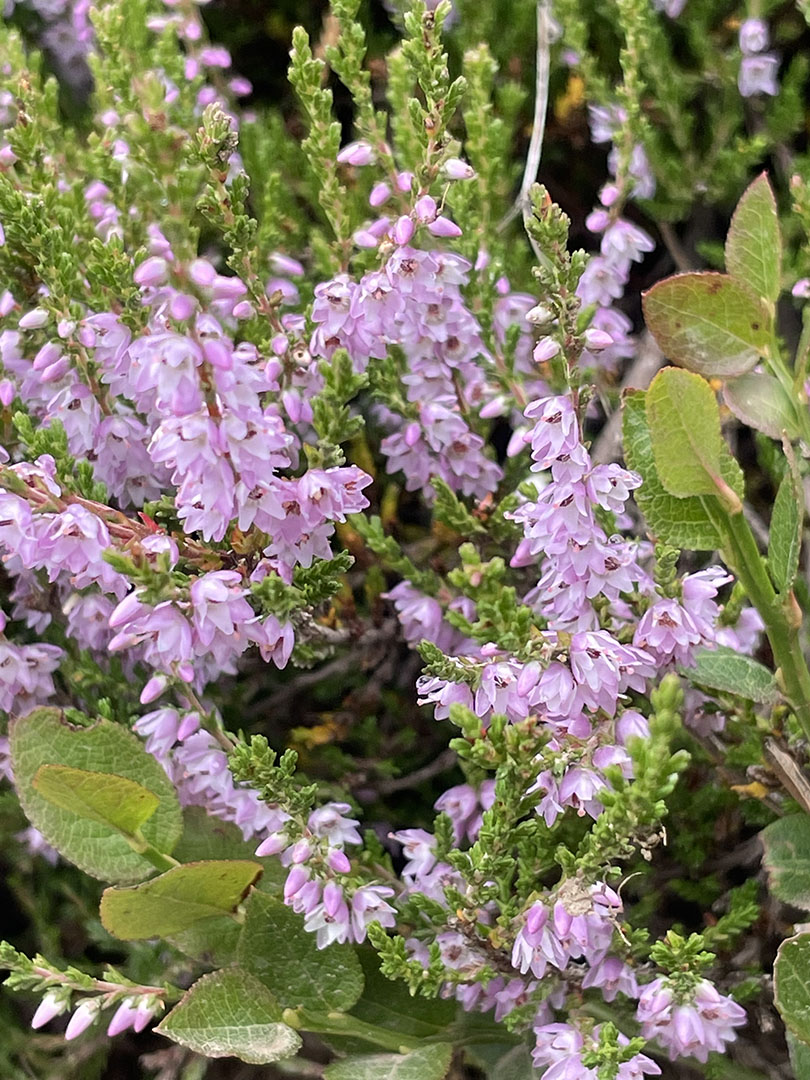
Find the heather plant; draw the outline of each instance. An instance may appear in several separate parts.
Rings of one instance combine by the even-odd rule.
[[[810,163],[803,152],[804,8],[719,13],[710,2],[583,4],[390,3],[393,51],[371,53],[359,0],[333,0],[320,40],[292,32],[289,77],[295,111],[262,105],[192,0],[112,0],[98,4],[18,5],[0,29],[0,456],[2,827],[10,897],[29,919],[0,946],[7,987],[0,1060],[8,1077],[111,1076],[124,1039],[142,1076],[574,1080],[810,1076],[810,939],[797,912],[810,910],[810,787],[805,773],[810,705],[804,613],[810,602],[802,550],[808,465]],[[78,27],[89,97],[52,78],[33,42],[61,18]],[[598,177],[577,192],[549,193],[586,131]],[[216,1058],[235,1058],[257,1069],[231,1073]]]

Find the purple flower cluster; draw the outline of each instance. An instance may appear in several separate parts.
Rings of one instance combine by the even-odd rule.
[[[761,94],[775,96],[779,94],[778,73],[780,60],[778,54],[767,51],[770,38],[767,24],[760,18],[752,17],[746,19],[741,23],[739,31],[739,44],[742,55],[738,77],[738,86],[741,95],[746,98]]]
[[[655,180],[643,147],[639,143],[633,147],[625,177],[617,176],[622,157],[615,142],[607,160],[612,179],[600,191],[600,205],[587,217],[586,224],[590,231],[601,236],[599,255],[590,259],[580,280],[577,291],[584,305],[596,305],[591,327],[603,335],[596,346],[587,344],[584,360],[615,371],[621,360],[633,355],[634,346],[629,337],[632,324],[629,318],[614,305],[624,294],[633,262],[641,261],[656,246],[651,238],[643,229],[620,216],[628,193],[639,198],[651,198],[655,192]],[[591,137],[595,143],[612,143],[626,121],[624,111],[618,106],[590,106]]]
[[[680,1056],[692,1056],[705,1063],[710,1052],[725,1052],[727,1043],[736,1038],[734,1029],[746,1023],[745,1010],[730,998],[720,994],[709,981],[702,978],[688,995],[679,996],[666,978],[659,978],[644,987],[639,1000],[637,1014],[644,1037],[656,1040],[668,1051],[671,1061]]]

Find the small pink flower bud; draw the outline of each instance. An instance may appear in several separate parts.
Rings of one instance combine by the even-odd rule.
[[[184,682],[188,684],[192,684],[194,677],[194,670],[192,664],[187,661],[176,664],[174,669],[177,676]]]
[[[599,233],[604,232],[608,225],[610,219],[606,210],[602,209],[594,209],[586,218],[585,223],[588,230],[594,233]]]
[[[326,885],[323,891],[323,899],[324,909],[326,913],[330,918],[334,918],[343,902],[343,893],[342,889],[337,883],[330,881]]]
[[[217,276],[216,270],[208,260],[199,258],[192,261],[188,269],[188,276],[193,283],[200,287],[208,287],[212,286]]]
[[[64,1012],[68,1005],[67,995],[63,992],[53,990],[47,992],[37,1008],[31,1021],[31,1027],[36,1030],[40,1028],[57,1016]]]
[[[373,147],[367,142],[361,140],[347,144],[340,152],[337,157],[338,162],[358,167],[368,165],[373,163],[375,159],[375,155]]]
[[[107,1029],[107,1037],[113,1037],[121,1033],[133,1025],[137,1014],[137,1007],[133,999],[127,997],[121,1003],[111,1019]]]
[[[13,402],[15,395],[15,388],[12,382],[8,379],[0,380],[0,402],[4,407],[8,407]]]
[[[62,377],[70,368],[70,361],[67,356],[63,356],[40,372],[39,381],[44,384],[56,381]]]
[[[791,290],[794,297],[804,299],[810,297],[810,279],[804,278],[797,281]]]
[[[584,338],[585,345],[588,350],[592,352],[596,352],[604,350],[615,343],[611,335],[604,331],[596,328],[590,328],[585,331]]]
[[[305,272],[302,264],[297,260],[287,255],[278,252],[270,255],[270,265],[274,272],[280,275],[293,276],[302,276]]]
[[[474,269],[479,272],[486,269],[489,265],[492,258],[485,249],[480,249],[475,262]]]
[[[244,319],[252,317],[255,313],[255,310],[251,302],[247,300],[242,300],[235,305],[232,311],[233,318]]]
[[[329,854],[327,862],[332,870],[337,873],[349,873],[351,869],[351,864],[349,859],[343,851],[334,848]]]
[[[415,205],[415,211],[417,219],[422,223],[429,223],[435,221],[437,214],[437,205],[434,199],[430,195],[425,195],[418,200]]]
[[[160,1015],[163,1011],[165,1006],[161,1000],[151,996],[140,997],[136,1009],[136,1013],[133,1024],[133,1030],[137,1033],[141,1032],[153,1018]]]
[[[546,362],[550,360],[560,352],[560,344],[551,337],[543,337],[538,342],[533,351],[533,358],[535,362],[540,363]]]
[[[133,275],[135,283],[143,287],[149,287],[164,283],[167,277],[168,269],[166,261],[158,256],[151,256],[138,266]]]
[[[18,327],[24,330],[37,329],[45,326],[48,322],[50,317],[46,310],[39,308],[35,308],[23,315],[19,321]]]
[[[305,839],[301,839],[292,846],[291,853],[291,861],[296,865],[305,863],[310,857],[312,853],[312,849],[309,841]]]
[[[433,222],[428,225],[428,231],[434,236],[446,238],[454,238],[462,235],[462,229],[449,219],[443,216],[439,216]]]
[[[397,186],[399,191],[405,193],[410,191],[414,177],[414,173],[407,171],[398,172],[396,179]]]
[[[200,727],[199,717],[196,712],[192,712],[186,714],[182,719],[178,727],[177,734],[177,740],[181,742],[196,732]]]
[[[414,224],[410,217],[404,215],[399,218],[394,226],[392,233],[392,238],[397,245],[402,246],[407,245],[414,233]]]
[[[169,313],[172,318],[179,321],[184,321],[190,318],[194,311],[196,306],[196,302],[194,298],[184,293],[175,293],[172,297],[169,303]]]
[[[469,164],[458,158],[451,158],[446,161],[442,167],[442,171],[447,178],[453,180],[467,180],[475,177],[475,171]]]
[[[495,396],[480,409],[479,414],[482,419],[488,419],[503,416],[507,409],[506,400],[501,396]]]
[[[385,182],[377,182],[372,189],[369,198],[369,202],[372,207],[376,208],[384,204],[391,197],[391,189],[389,184]]]
[[[76,1038],[86,1030],[94,1021],[100,1012],[101,1001],[97,998],[83,1000],[73,1013],[65,1031],[64,1038],[69,1041]]]
[[[599,197],[601,202],[604,207],[609,208],[614,204],[619,195],[619,188],[614,184],[608,183],[601,189]]]
[[[271,349],[276,356],[282,356],[288,351],[289,345],[289,340],[285,334],[276,334],[271,340]]]
[[[288,845],[288,841],[285,833],[281,832],[271,833],[258,847],[255,852],[257,857],[273,856],[281,853]]]
[[[14,309],[16,302],[11,292],[6,289],[0,295],[0,318],[6,317]]]
[[[155,700],[163,694],[168,684],[168,680],[165,675],[157,675],[150,678],[142,689],[139,700],[141,704],[148,704]]]
[[[372,249],[377,247],[379,242],[378,238],[368,229],[359,229],[353,235],[354,242],[358,247],[366,249]]]
[[[229,371],[233,369],[233,355],[232,350],[223,339],[213,338],[205,342],[203,350],[206,361],[213,367],[219,370],[225,371]]]
[[[293,866],[286,879],[283,892],[285,902],[289,902],[292,897],[296,895],[309,879],[308,872],[303,866]]]
[[[18,157],[12,149],[9,144],[0,147],[0,166],[5,167],[9,167],[16,163]]]

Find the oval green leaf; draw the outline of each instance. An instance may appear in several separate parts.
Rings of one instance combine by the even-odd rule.
[[[665,355],[673,362],[708,377],[724,377],[740,375],[752,369],[767,352],[770,338],[771,318],[763,303],[740,282],[727,275],[706,272],[675,275],[655,285],[643,295],[643,307],[646,323]]]
[[[435,1044],[418,1049],[405,1055],[386,1054],[354,1056],[327,1067],[324,1073],[324,1080],[444,1080],[450,1066],[453,1048],[448,1044]]]
[[[771,518],[768,554],[768,567],[776,589],[782,594],[788,593],[793,587],[797,575],[804,531],[805,504],[804,487],[794,452],[789,442],[785,439],[786,470],[777,493]]]
[[[722,645],[711,650],[705,649],[697,652],[694,666],[681,672],[693,682],[708,689],[732,694],[763,704],[774,705],[780,700],[779,688],[770,670],[754,659]]]
[[[749,186],[738,204],[731,221],[725,247],[726,266],[728,273],[768,301],[774,303],[780,295],[781,275],[782,245],[776,200],[766,173],[762,173]]]
[[[253,892],[246,906],[246,916],[237,952],[238,963],[270,989],[283,1008],[302,1008],[309,1012],[347,1011],[356,1003],[363,990],[363,975],[355,951],[351,946],[337,944],[318,950],[315,935],[304,929],[303,919],[279,900],[265,893]]]
[[[644,515],[651,534],[665,543],[687,550],[710,551],[720,547],[722,539],[708,515],[699,496],[677,498],[666,491],[656,470],[646,410],[646,392],[639,390],[631,390],[625,393],[623,401],[623,435],[624,453],[627,465],[643,477],[643,485],[634,493],[635,501]]]
[[[301,1038],[295,1030],[281,1021],[281,1011],[271,992],[249,973],[238,968],[227,968],[204,976],[192,985],[183,998],[161,1022],[156,1031],[175,1042],[209,1058],[236,1057],[249,1064],[268,1064],[293,1056],[301,1046]]]
[[[34,778],[43,765],[62,765],[91,772],[110,774],[132,781],[151,792],[158,800],[158,806],[142,827],[143,837],[158,851],[170,854],[179,838],[183,826],[175,788],[158,762],[145,749],[137,737],[119,725],[103,719],[88,727],[71,725],[57,708],[42,708],[12,721],[9,731],[11,757],[21,805],[29,820],[65,858],[93,877],[112,882],[127,883],[140,881],[154,874],[154,866],[134,850],[118,829],[107,823],[91,819],[49,801],[34,787]]]
[[[683,498],[698,495],[721,495],[729,489],[739,498],[743,495],[743,477],[738,467],[730,485],[724,478],[722,463],[725,445],[720,430],[719,410],[714,391],[701,376],[669,366],[658,372],[646,393],[646,409],[656,470],[664,488],[672,497]]]
[[[810,815],[798,813],[781,818],[767,826],[760,834],[764,850],[763,861],[767,871],[770,890],[779,900],[810,912]]]
[[[801,934],[785,940],[779,948],[774,968],[774,985],[775,1003],[788,1030],[804,1044],[810,1044],[810,934]]]
[[[202,920],[232,912],[262,872],[262,867],[255,862],[215,860],[178,866],[144,884],[124,889],[106,889],[102,895],[100,913],[102,923],[109,933],[123,940],[135,940],[166,936],[184,931]]]
[[[775,377],[761,372],[750,372],[741,376],[727,380],[723,388],[723,398],[730,411],[741,421],[773,438],[781,439],[784,431],[794,438],[798,434],[793,405],[785,390]]]
[[[81,817],[108,825],[127,835],[134,835],[154,813],[159,805],[159,799],[154,793],[141,785],[124,777],[106,773],[92,772],[63,765],[42,765],[33,777],[34,789],[52,804],[74,813]]]

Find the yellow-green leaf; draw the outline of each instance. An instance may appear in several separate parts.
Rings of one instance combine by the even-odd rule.
[[[761,297],[773,303],[777,300],[780,292],[782,247],[776,200],[766,173],[762,173],[749,186],[740,200],[732,218],[725,246],[726,270],[734,277]]]
[[[42,765],[34,775],[33,784],[38,793],[51,803],[86,819],[107,824],[127,835],[134,835],[155,812],[160,800],[153,792],[128,778],[107,773],[93,772],[64,765]]]
[[[102,896],[100,911],[102,924],[113,935],[125,940],[134,940],[171,935],[186,930],[202,920],[233,911],[262,872],[260,864],[243,860],[215,860],[178,866],[143,884],[129,888],[106,889]]]
[[[703,378],[691,372],[669,367],[657,373],[646,395],[646,409],[656,470],[663,486],[670,495],[681,498],[699,495],[719,495],[731,489],[739,498],[743,491],[741,474],[730,486],[723,478],[722,462],[724,446],[720,428],[719,410],[713,390]]]

